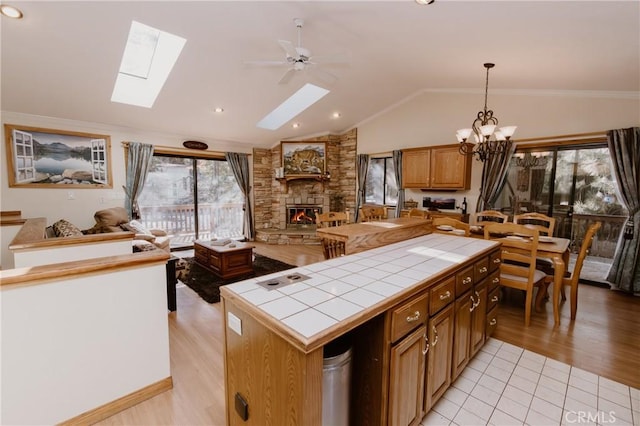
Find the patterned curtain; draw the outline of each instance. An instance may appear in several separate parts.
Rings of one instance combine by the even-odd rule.
[[[245,204],[243,208],[244,212],[243,225],[243,231],[245,238],[249,241],[253,241],[255,233],[252,212],[252,207],[250,195],[251,190],[250,179],[250,171],[248,158],[248,154],[227,152],[229,153],[225,153],[225,158],[229,164],[239,186],[245,197]]]
[[[402,208],[403,208],[405,199],[405,191],[402,187],[402,150],[393,150],[393,159],[395,171],[395,175],[398,191],[398,196],[396,210],[396,217],[400,217]]]
[[[366,178],[369,162],[369,156],[366,154],[359,154],[357,157],[357,180],[358,184],[357,195],[354,218],[354,222],[358,222],[359,216],[359,211],[360,207],[364,204],[365,196],[366,182]]]
[[[505,146],[505,150],[501,152],[488,156],[483,165],[480,193],[476,207],[476,212],[492,209],[501,191],[505,184],[508,173],[509,163],[515,151],[515,145],[512,141],[508,141]]]
[[[144,184],[150,168],[153,157],[154,150],[153,145],[134,142],[128,143],[128,149],[125,186],[123,186],[126,195],[125,200],[125,207],[131,219],[140,219],[140,212],[138,203],[138,199],[144,187]]]
[[[629,212],[629,216],[618,242],[611,267],[606,279],[619,289],[640,295],[640,127],[624,129],[612,130],[607,133],[608,146],[614,171],[622,200]]]

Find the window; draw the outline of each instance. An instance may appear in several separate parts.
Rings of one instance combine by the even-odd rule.
[[[243,217],[244,197],[226,160],[155,154],[139,202],[142,223],[147,227],[163,229],[172,235],[171,241],[172,247],[189,246],[197,239],[226,238],[234,238],[238,239],[243,237]]]
[[[35,164],[34,157],[33,138],[31,134],[17,130],[13,130],[14,158],[14,165],[16,182],[21,183],[30,182],[35,180]]]
[[[395,175],[395,169],[392,157],[382,157],[380,158],[370,158],[367,174],[365,193],[365,203],[369,204],[388,205],[396,205],[398,197],[398,186]]]

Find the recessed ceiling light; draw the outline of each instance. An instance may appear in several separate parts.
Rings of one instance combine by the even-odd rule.
[[[332,117],[336,119],[341,117],[341,113],[339,112],[334,112],[332,115]]]
[[[300,126],[300,124],[298,123],[293,123],[292,126],[294,128],[299,128]]]
[[[0,13],[5,16],[10,17],[8,18],[20,19],[23,17],[23,13],[18,9],[14,7],[9,5],[3,4],[4,5],[0,5]]]
[[[218,107],[213,110],[217,113],[221,113],[224,112],[224,109],[220,107]]]

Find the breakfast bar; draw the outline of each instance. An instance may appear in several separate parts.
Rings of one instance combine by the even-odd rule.
[[[226,418],[229,425],[295,424],[300,425],[322,425],[322,402],[323,348],[339,339],[348,342],[352,350],[351,407],[350,424],[412,424],[420,421],[480,348],[495,326],[496,310],[487,297],[499,284],[500,242],[436,234],[430,234],[270,275],[235,283],[221,288],[225,328],[225,370]]]

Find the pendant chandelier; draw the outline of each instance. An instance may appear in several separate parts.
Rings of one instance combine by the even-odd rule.
[[[498,123],[498,119],[493,115],[493,111],[487,109],[487,101],[489,70],[496,65],[492,63],[485,63],[486,74],[484,110],[478,112],[476,119],[473,121],[472,128],[462,129],[457,131],[456,136],[460,144],[459,149],[460,154],[472,156],[475,155],[477,160],[484,162],[488,157],[496,153],[505,152],[507,144],[518,126],[506,126],[496,130]],[[472,131],[474,134],[474,141],[469,141]]]

